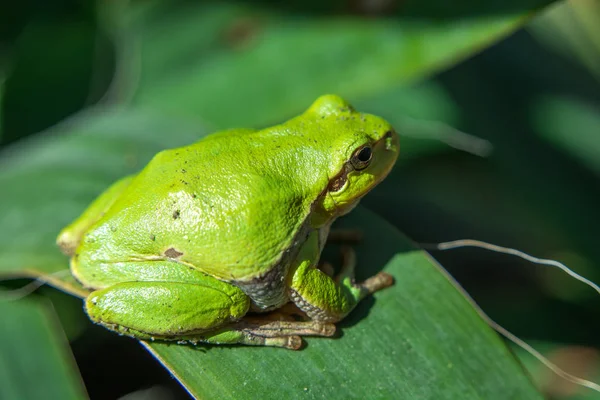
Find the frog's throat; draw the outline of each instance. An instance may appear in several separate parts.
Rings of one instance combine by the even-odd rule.
[[[295,259],[300,251],[301,245],[296,246],[290,246],[284,251],[271,269],[262,275],[248,280],[241,279],[230,282],[240,288],[251,300],[251,310],[254,312],[265,312],[279,308],[290,301],[289,292],[290,268]],[[309,223],[309,219],[305,219],[300,229],[293,238],[291,243],[304,243],[313,230]],[[326,240],[325,236],[322,240]]]
[[[290,243],[295,243],[298,245],[288,247],[281,255],[272,268],[263,275],[246,280],[242,279],[230,282],[241,289],[251,300],[251,310],[254,312],[265,312],[279,308],[290,301],[290,297],[289,284],[292,277],[290,275],[290,269],[298,255],[303,244],[307,241],[309,237],[315,230],[311,223],[311,217],[307,216],[297,233],[295,234]],[[316,229],[318,232],[318,246],[320,254],[326,243],[329,234],[331,223],[335,218],[328,222]],[[358,198],[354,203],[353,208],[358,202]],[[318,258],[313,262],[318,263]]]

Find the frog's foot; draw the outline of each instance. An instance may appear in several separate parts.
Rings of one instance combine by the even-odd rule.
[[[178,344],[191,344],[196,345],[201,343],[233,345],[238,344],[254,346],[260,346],[279,347],[293,350],[297,350],[301,348],[303,343],[301,337],[297,335],[274,337],[267,337],[256,334],[252,332],[247,332],[235,330],[228,330],[226,329],[212,334],[208,334],[201,336],[196,336],[184,337],[177,339]]]
[[[331,231],[328,236],[327,239],[328,242],[335,243],[358,244],[362,241],[364,236],[362,231],[358,229],[337,229]]]
[[[334,335],[336,330],[335,325],[328,323],[322,323],[314,321],[299,322],[295,321],[275,321],[261,317],[246,317],[236,323],[214,332],[209,332],[197,335],[190,335],[177,338],[179,343],[189,343],[196,344],[199,342],[219,344],[239,344],[261,346],[271,346],[297,350],[302,346],[302,341],[301,336],[314,336],[329,337]]]
[[[260,336],[268,338],[274,338],[284,336],[314,336],[329,337],[335,334],[336,328],[334,324],[314,321],[277,321],[267,320],[260,318],[246,317],[233,326],[234,329]]]

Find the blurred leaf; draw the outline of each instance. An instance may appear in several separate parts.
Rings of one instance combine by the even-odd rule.
[[[55,290],[53,287],[45,286],[35,292],[50,302],[54,310],[66,337],[72,343],[83,335],[89,326],[89,318],[82,312],[82,304],[80,298]]]
[[[177,115],[200,116],[217,127],[256,126],[277,122],[296,113],[320,94],[333,91],[353,101],[384,91],[391,86],[416,80],[465,58],[522,25],[533,8],[552,1],[512,3],[497,14],[463,15],[453,13],[447,18],[440,18],[437,11],[409,1],[405,9],[401,7],[394,18],[371,19],[355,16],[323,13],[307,19],[300,6],[292,14],[285,9],[269,8],[236,3],[187,4],[183,7],[156,6],[135,19],[137,47],[129,56],[140,64],[130,81],[139,82],[138,86],[131,88],[136,94],[133,101],[141,105]],[[457,3],[457,9],[466,10]]]
[[[81,399],[86,398],[85,391],[64,335],[50,308],[39,302],[29,300],[9,301],[2,301],[2,292],[0,292],[0,313],[2,320],[0,327],[0,392],[0,398],[7,400],[16,399]]]
[[[358,279],[362,279],[383,268],[395,275],[397,282],[395,286],[366,301],[341,325],[344,333],[340,339],[310,339],[307,348],[299,352],[265,348],[187,346],[153,343],[150,348],[192,393],[205,397],[248,397],[262,393],[263,397],[281,398],[329,396],[359,397],[367,392],[383,397],[406,398],[539,398],[529,381],[497,335],[479,318],[470,304],[452,285],[438,267],[422,252],[413,249],[405,238],[373,214],[363,209],[355,211],[343,224],[362,228],[369,234],[366,241],[358,247],[359,263]],[[0,208],[5,209],[0,222],[5,229],[0,233],[0,270],[11,275],[23,273],[21,268],[48,273],[67,268],[67,259],[60,255],[53,244],[55,233],[82,210],[92,198],[117,177],[139,168],[162,145],[175,146],[194,141],[204,133],[194,124],[130,110],[82,115],[34,141],[7,148],[1,159],[0,185],[12,189],[0,199]]]
[[[543,97],[533,104],[532,118],[537,130],[542,137],[551,143],[558,149],[571,155],[596,173],[600,174],[600,115],[598,111],[598,105],[593,105],[574,98],[556,97]]]
[[[2,104],[4,95],[4,91],[5,75],[1,65],[0,66],[0,110],[2,109]],[[2,117],[2,113],[0,112],[0,143],[2,143],[3,131],[2,126],[3,128]]]
[[[453,150],[444,140],[444,136],[450,136],[454,137],[456,132],[449,126],[458,123],[459,117],[459,111],[448,94],[441,85],[431,81],[426,81],[415,85],[405,86],[400,85],[392,87],[371,96],[366,96],[352,103],[357,109],[376,114],[388,120],[395,128],[401,138],[401,155],[398,164],[406,164],[416,159],[424,156],[449,152]]]
[[[595,348],[557,343],[537,341],[531,341],[530,344],[551,362],[572,375],[596,382],[600,381],[600,352]],[[559,377],[527,352],[519,347],[512,345],[513,350],[528,371],[533,379],[547,397],[556,400],[600,400],[600,393],[573,383]]]
[[[4,144],[47,128],[87,105],[95,103],[102,96],[110,81],[114,64],[112,44],[106,34],[96,23],[95,16],[84,2],[68,0],[68,5],[49,4],[46,10],[44,5],[37,5],[41,9],[21,10],[22,26],[17,25],[12,33],[16,37],[6,44],[0,39],[0,44],[5,44],[7,66],[3,94],[3,99],[0,110]]]
[[[357,109],[375,113],[389,121],[395,128],[402,139],[401,147],[402,155],[398,162],[403,163],[409,162],[413,159],[427,155],[448,151],[449,147],[439,140],[432,140],[431,124],[454,124],[458,122],[458,111],[453,102],[441,85],[431,81],[425,81],[416,85],[392,87],[373,95],[364,97],[352,103]]]
[[[548,47],[581,63],[600,80],[600,3],[596,0],[568,0],[557,4],[549,9],[531,25],[530,29],[541,42]]]

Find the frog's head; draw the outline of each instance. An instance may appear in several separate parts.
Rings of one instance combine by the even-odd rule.
[[[320,147],[328,160],[326,168],[328,183],[315,205],[315,224],[320,224],[351,211],[361,198],[386,177],[394,165],[399,153],[399,139],[392,126],[382,118],[372,115],[358,112],[349,104],[338,96],[326,95],[317,99],[304,115],[311,118],[318,127],[318,138],[321,143]]]

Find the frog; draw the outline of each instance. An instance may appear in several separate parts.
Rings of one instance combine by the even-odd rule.
[[[319,260],[334,221],[352,210],[362,198],[388,175],[399,155],[399,137],[391,124],[379,116],[360,112],[338,95],[322,95],[298,116],[278,125],[262,129],[230,129],[207,135],[191,145],[160,151],[138,173],[119,179],[95,199],[81,215],[59,233],[56,243],[70,259],[70,270],[74,278],[90,292],[84,300],[84,310],[93,322],[120,334],[143,340],[161,340],[185,344],[248,345],[281,347],[295,350],[302,347],[304,336],[335,336],[337,322],[344,318],[366,297],[393,284],[393,277],[382,271],[360,283],[354,279],[355,257],[346,257],[337,276],[320,267]],[[305,318],[268,317],[290,305],[296,307]]]

